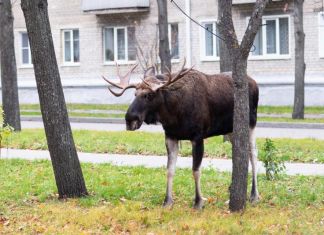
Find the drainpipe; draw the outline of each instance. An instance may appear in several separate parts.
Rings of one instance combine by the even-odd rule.
[[[184,17],[186,18],[186,57],[187,65],[188,67],[192,66],[191,49],[191,21],[188,17]],[[185,10],[187,15],[190,16],[191,16],[191,0],[185,0]]]

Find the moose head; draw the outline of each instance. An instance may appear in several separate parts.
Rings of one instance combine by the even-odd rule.
[[[132,72],[136,69],[137,65],[133,66],[131,70],[127,72],[127,74],[123,76],[120,74],[119,67],[116,62],[117,75],[121,81],[117,84],[103,77],[105,81],[115,88],[120,90],[120,92],[116,92],[110,87],[108,87],[109,91],[114,95],[118,97],[124,94],[127,89],[134,88],[136,89],[135,94],[135,99],[129,107],[125,116],[126,122],[126,129],[134,131],[140,128],[143,122],[150,124],[155,123],[159,121],[158,116],[158,111],[162,105],[163,101],[162,90],[168,89],[168,87],[183,77],[192,70],[192,67],[188,69],[184,69],[186,61],[184,60],[182,67],[176,74],[172,74],[170,70],[167,67],[167,73],[157,75],[155,67],[151,67],[146,70],[142,79],[141,77],[142,82],[134,84],[130,84],[130,77]]]

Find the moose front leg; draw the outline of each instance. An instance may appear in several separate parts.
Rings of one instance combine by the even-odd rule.
[[[195,191],[194,208],[197,209],[202,209],[204,203],[203,200],[201,193],[200,182],[200,168],[203,156],[204,150],[204,146],[203,139],[199,139],[199,140],[192,141],[191,140],[192,144],[193,166],[192,166],[194,181],[195,179]]]
[[[172,192],[173,178],[175,173],[177,157],[178,153],[178,140],[166,137],[165,142],[167,150],[168,157],[167,168],[167,186],[165,199],[163,205],[165,207],[173,205]]]

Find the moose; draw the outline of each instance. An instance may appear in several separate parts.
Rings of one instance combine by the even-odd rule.
[[[163,206],[173,206],[172,190],[173,178],[175,174],[176,163],[178,152],[178,142],[181,140],[187,140],[191,141],[193,162],[192,169],[195,187],[194,209],[201,209],[203,206],[203,199],[200,187],[200,167],[204,152],[204,139],[213,136],[231,134],[233,129],[234,90],[232,77],[230,73],[223,73],[215,75],[208,75],[193,69],[193,67],[185,69],[185,60],[182,67],[177,73],[171,73],[169,69],[166,73],[160,74],[156,74],[154,67],[149,67],[145,72],[141,82],[136,84],[129,84],[130,76],[135,69],[136,65],[124,76],[121,76],[117,65],[117,73],[121,83],[115,83],[103,77],[111,86],[108,86],[109,91],[116,96],[120,96],[128,89],[132,88],[136,89],[135,94],[135,98],[129,107],[125,116],[126,122],[126,129],[132,131],[139,129],[144,121],[147,124],[152,124],[161,123],[165,133],[165,142],[168,156],[167,165],[167,181],[166,194]],[[250,135],[249,141],[250,147],[250,160],[252,168],[252,187],[250,201],[254,202],[258,201],[257,179],[256,170],[257,152],[254,132],[257,120],[257,112],[259,92],[256,82],[248,76],[249,92],[250,120],[249,119]],[[119,93],[111,88],[120,89]]]

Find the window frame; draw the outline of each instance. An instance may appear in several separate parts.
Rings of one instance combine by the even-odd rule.
[[[213,61],[219,61],[221,56],[217,55],[217,47],[218,42],[217,37],[213,35],[213,39],[216,38],[213,41],[213,50],[215,54],[212,56],[206,56],[206,42],[205,44],[206,37],[206,33],[205,35],[206,30],[204,28],[200,28],[200,61],[204,62]],[[213,33],[217,34],[217,19],[204,19],[199,21],[201,25],[209,24],[213,24]]]
[[[171,58],[171,63],[176,63],[180,62],[180,46],[179,31],[179,23],[177,22],[172,22],[168,23],[168,35],[169,45],[170,53],[171,55],[172,47],[171,49],[172,44],[171,39],[172,41],[172,34],[171,29],[172,31],[172,26],[170,25],[177,25],[178,31],[177,39],[178,45],[178,54],[179,52],[178,56],[179,58],[174,58],[176,59]]]
[[[275,20],[276,24],[276,54],[267,54],[266,49],[267,51],[267,43],[266,30],[262,30],[262,55],[253,55],[251,51],[250,53],[249,60],[274,60],[291,59],[291,16],[288,14],[283,14],[281,15],[267,15],[262,17],[262,25],[266,24],[267,19],[268,20]],[[287,18],[288,20],[288,47],[289,53],[287,54],[280,54],[280,38],[279,19],[282,18]],[[250,18],[250,17],[246,17],[246,24],[247,26]]]
[[[21,31],[20,34],[20,63],[21,63],[20,67],[23,68],[32,68],[33,66],[31,52],[30,44],[28,35],[27,31]],[[23,60],[23,51],[24,49],[28,49],[28,63],[24,63]],[[28,43],[28,47],[23,47],[23,34],[25,34],[27,35]]]
[[[104,65],[114,65],[116,61],[119,64],[134,64],[136,63],[136,59],[134,60],[128,60],[128,29],[129,27],[133,27],[135,28],[135,32],[136,34],[136,30],[135,26],[105,26],[107,27],[103,27],[102,35],[103,37],[103,57]],[[114,35],[114,59],[113,61],[109,61],[107,60],[105,50],[106,52],[106,37],[105,30],[108,29],[113,29]],[[125,60],[119,60],[116,58],[118,55],[118,49],[117,30],[120,29],[124,29],[125,35],[124,33],[125,39]]]
[[[80,41],[80,32],[79,28],[71,28],[69,29],[63,29],[61,30],[62,34],[62,40],[63,56],[62,60],[63,62],[63,66],[78,66],[80,65],[81,57],[80,48],[81,50]],[[79,39],[78,37],[79,45],[79,61],[77,62],[74,61],[74,43],[73,32],[74,30],[78,30],[79,32]],[[71,61],[65,61],[65,52],[66,54],[65,45],[65,32],[70,32],[70,41],[71,45],[70,49],[71,57]]]
[[[323,42],[324,41],[324,11],[318,13],[318,36],[319,34],[318,38],[319,42],[318,46],[319,50],[318,48],[319,54],[319,58],[323,59],[324,57],[324,47],[323,43],[321,45],[321,38]],[[323,30],[322,35],[321,34],[321,29]]]

